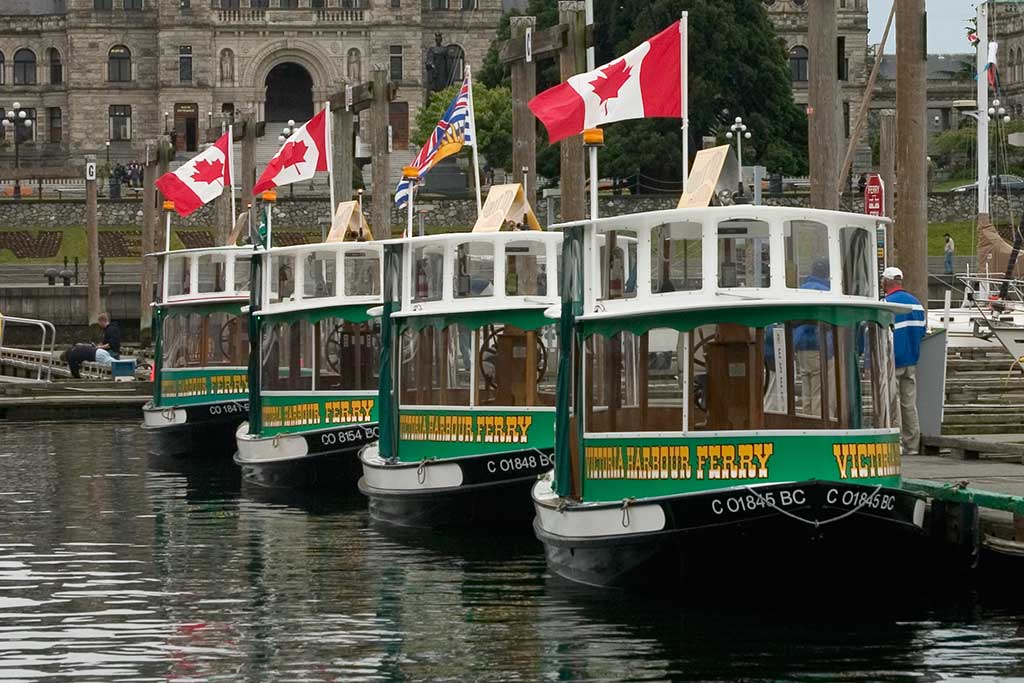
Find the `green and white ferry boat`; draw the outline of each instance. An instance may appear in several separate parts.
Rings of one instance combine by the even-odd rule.
[[[254,299],[252,352],[250,363],[253,390],[247,422],[238,427],[236,460],[247,480],[267,486],[303,488],[329,487],[347,482],[354,486],[360,471],[357,450],[377,439],[380,324],[368,312],[382,303],[381,243],[369,241],[328,241],[322,243],[257,250],[260,286]]]
[[[718,582],[727,576],[746,582],[717,584],[756,591],[767,575],[876,581],[881,568],[905,566],[896,559],[921,548],[926,502],[901,487],[901,459],[890,325],[903,307],[879,301],[875,241],[879,218],[819,210],[740,205],[722,207],[660,211],[554,226],[564,231],[560,332],[566,352],[560,355],[554,472],[534,485],[535,533],[544,545],[549,569],[570,580],[598,586],[697,587],[679,580],[707,576]],[[622,258],[623,244],[636,258]]]
[[[561,249],[561,234],[534,229],[425,236],[389,241],[385,244],[385,296],[382,316],[381,405],[380,441],[362,451],[363,476],[358,485],[368,499],[372,519],[407,527],[465,526],[480,523],[527,523],[532,514],[528,492],[539,475],[551,469],[554,438],[556,372],[559,356],[555,320],[545,317],[545,311],[557,304],[557,265]]]
[[[249,303],[250,262],[252,248],[226,246],[221,247],[179,250],[159,253],[161,280],[154,311],[155,357],[153,398],[143,408],[143,428],[155,438],[157,451],[165,455],[233,453],[235,428],[247,417],[249,395],[247,362],[249,354],[248,322],[243,310]]]

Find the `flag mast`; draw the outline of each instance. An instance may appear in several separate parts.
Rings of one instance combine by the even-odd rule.
[[[478,219],[482,210],[480,172],[478,154],[478,137],[475,116],[475,108],[473,96],[473,90],[471,74],[471,67],[467,64],[465,67],[465,72],[464,76],[468,85],[468,98],[470,127],[472,139],[472,158],[475,182],[475,193],[477,212]]]
[[[330,101],[328,100],[325,104],[326,113],[325,122],[325,145],[327,156],[327,165],[329,180],[329,220],[333,222],[334,213],[336,209],[336,205],[335,190],[333,172],[333,125]]]
[[[598,171],[597,145],[588,147],[589,161],[590,183],[590,208],[591,220],[597,219],[598,215],[597,175]],[[584,0],[586,31],[592,31],[594,22],[594,15],[593,0]],[[595,70],[595,48],[592,44],[586,48],[586,67],[588,72]]]
[[[686,193],[688,184],[688,161],[689,149],[688,140],[689,130],[688,107],[688,11],[684,10],[681,12],[680,29],[680,77],[681,107],[680,111],[682,122],[681,128],[682,134],[682,191]]]
[[[227,146],[228,162],[229,184],[227,188],[230,192],[231,224],[232,226],[237,218],[236,211],[236,203],[234,187],[235,179],[234,157],[233,148],[233,124],[228,124],[227,130],[228,136]]]

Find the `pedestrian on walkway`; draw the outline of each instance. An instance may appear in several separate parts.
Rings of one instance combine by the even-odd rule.
[[[895,362],[895,371],[899,394],[902,450],[904,455],[915,455],[919,452],[920,430],[917,408],[916,367],[919,360],[921,341],[926,333],[927,325],[923,306],[913,295],[903,289],[903,273],[898,267],[887,267],[882,273],[882,286],[885,293],[885,301],[910,306],[911,310],[897,315],[895,319],[893,338]]]
[[[954,273],[953,258],[955,251],[955,245],[954,241],[949,233],[944,233],[944,270],[946,274],[950,274]]]

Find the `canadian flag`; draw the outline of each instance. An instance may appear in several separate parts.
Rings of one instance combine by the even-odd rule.
[[[316,171],[329,171],[329,155],[327,143],[327,109],[325,108],[306,123],[293,132],[270,162],[253,187],[253,196],[273,188],[312,178]]]
[[[183,217],[187,216],[203,205],[220,196],[226,187],[231,186],[230,157],[230,136],[227,132],[205,151],[194,157],[174,171],[163,175],[154,182],[156,186],[166,199],[173,201],[176,212]]]
[[[606,123],[637,118],[664,117],[681,118],[681,52],[680,21],[676,22],[623,56],[590,72],[580,74],[535,96],[527,105],[546,127],[551,143]]]

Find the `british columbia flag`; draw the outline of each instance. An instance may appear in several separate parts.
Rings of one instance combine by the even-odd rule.
[[[428,141],[421,148],[411,166],[417,169],[420,181],[429,170],[443,159],[458,153],[465,146],[472,146],[474,142],[474,134],[472,130],[472,113],[470,107],[470,82],[468,74],[454,99],[436,126]],[[395,195],[395,203],[398,208],[404,208],[409,198],[411,182],[403,178],[398,184]]]

